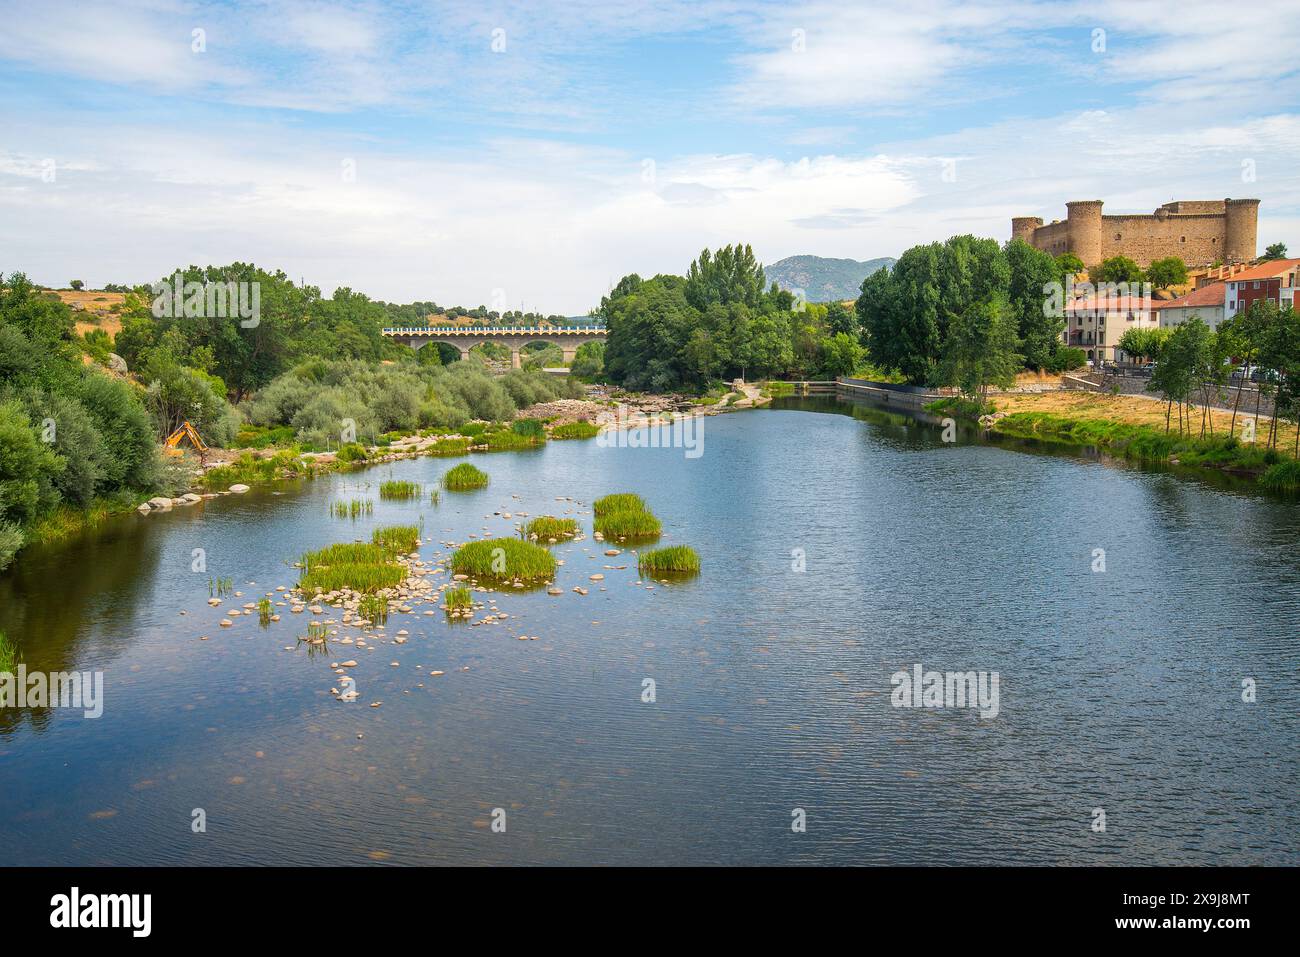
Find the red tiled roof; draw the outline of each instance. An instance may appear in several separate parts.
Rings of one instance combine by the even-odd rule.
[[[1064,309],[1068,312],[1090,311],[1127,312],[1149,311],[1153,305],[1153,301],[1148,297],[1126,296],[1107,296],[1103,295],[1080,298],[1066,304]]]
[[[1271,261],[1249,268],[1226,279],[1227,282],[1251,281],[1276,278],[1289,272],[1300,264],[1300,259],[1281,259]]]
[[[1204,307],[1217,305],[1222,306],[1225,300],[1225,283],[1219,282],[1206,285],[1183,296],[1172,300],[1157,302],[1152,305],[1156,309],[1178,308],[1185,307]]]

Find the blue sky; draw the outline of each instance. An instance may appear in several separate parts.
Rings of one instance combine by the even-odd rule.
[[[1006,239],[1013,214],[1062,218],[1067,199],[1101,198],[1110,212],[1148,211],[1173,198],[1261,197],[1260,244],[1283,240],[1300,250],[1300,22],[1291,3],[1259,3],[1228,17],[1219,3],[1051,3],[927,0],[904,4],[638,0],[598,3],[84,2],[0,2],[0,271],[24,270],[44,284],[152,281],[180,264],[253,261],[323,287],[349,286],[379,298],[581,314],[624,273],[681,272],[702,247],[749,241],[764,262],[802,253],[868,259],[963,231]]]

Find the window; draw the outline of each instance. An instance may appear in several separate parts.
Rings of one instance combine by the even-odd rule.
[[[1186,236],[1182,236],[1181,238],[1180,236],[1180,243],[1185,243],[1186,241]]]
[[[1258,281],[1254,281],[1252,287],[1253,289],[1258,290],[1260,287],[1260,282]]]
[[[1115,239],[1116,241],[1120,241],[1122,239],[1122,235],[1120,233],[1116,233],[1115,235]]]

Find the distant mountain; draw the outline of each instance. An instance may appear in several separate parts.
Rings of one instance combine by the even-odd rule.
[[[858,298],[862,281],[868,276],[881,268],[891,267],[897,261],[889,256],[865,261],[829,258],[810,255],[791,256],[764,268],[769,283],[775,282],[785,290],[803,289],[808,301],[817,303]]]

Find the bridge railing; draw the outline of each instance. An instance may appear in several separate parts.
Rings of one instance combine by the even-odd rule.
[[[382,335],[475,335],[487,333],[516,334],[532,334],[541,335],[561,333],[607,333],[606,327],[598,325],[586,326],[519,327],[503,326],[484,327],[480,326],[440,326],[388,327],[382,329]]]

